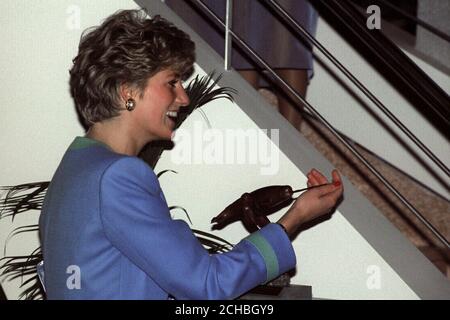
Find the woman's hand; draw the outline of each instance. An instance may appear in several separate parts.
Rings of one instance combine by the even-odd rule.
[[[323,184],[328,184],[323,186],[311,189],[305,192],[296,200],[288,211],[278,222],[284,226],[289,235],[294,234],[297,229],[302,225],[307,222],[315,219],[330,212],[335,207],[338,200],[342,195],[343,189],[341,178],[337,170],[332,170],[332,180],[330,183],[325,176],[315,169],[312,169],[307,175],[308,178],[307,185],[309,187],[317,186]]]

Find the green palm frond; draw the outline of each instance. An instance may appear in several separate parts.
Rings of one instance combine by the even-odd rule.
[[[24,291],[19,295],[19,299],[33,300],[45,298],[44,291],[40,282],[36,271],[36,267],[39,262],[43,260],[43,257],[41,247],[37,247],[30,255],[22,256],[7,256],[1,259],[0,262],[5,261],[0,264],[0,276],[6,280],[12,280],[20,278],[22,283],[21,282],[20,288],[24,288]],[[25,281],[23,281],[26,276],[30,277]]]
[[[234,102],[233,94],[237,94],[236,90],[229,87],[215,88],[222,77],[222,75],[215,76],[215,72],[214,71],[205,76],[201,77],[198,75],[189,83],[185,90],[190,100],[189,106],[182,108],[176,124],[177,129],[193,111],[214,100],[224,98]]]
[[[0,187],[0,191],[6,192],[6,195],[0,203],[0,218],[9,217],[10,215],[13,221],[15,216],[19,213],[31,210],[41,210],[46,191],[49,185],[49,180],[44,182],[36,182],[23,184],[15,186],[8,186]]]
[[[233,248],[233,245],[227,241],[221,238],[210,233],[209,233],[195,229],[192,229],[197,238],[200,242],[208,251],[208,252],[213,254],[216,253],[223,253],[229,251]]]
[[[19,234],[29,232],[38,232],[39,230],[39,226],[36,224],[32,224],[34,225],[28,225],[15,228],[8,236],[5,241],[4,251],[4,255],[6,255],[6,249],[7,245],[11,238]]]
[[[37,274],[35,273],[34,272],[34,276],[31,277],[20,286],[23,287],[28,286],[19,296],[19,299],[23,298],[26,300],[38,300],[45,299],[45,294]]]
[[[184,211],[184,212],[186,215],[191,225],[193,224],[187,211],[185,208],[178,206],[170,206],[169,209],[169,211],[172,211],[174,209],[179,209],[183,211]]]
[[[220,237],[216,236],[213,234],[205,232],[200,230],[194,229],[191,230],[196,234],[197,234],[209,237],[213,239],[221,242],[227,246],[232,247],[234,245],[224,239]]]
[[[175,171],[170,169],[165,169],[167,170],[164,170],[158,173],[157,176],[158,180],[164,173],[168,172],[171,172],[177,174],[179,173]]]
[[[37,247],[30,255],[20,256],[7,256],[1,259],[0,261],[6,261],[0,267],[0,275],[6,277],[6,279],[15,279],[21,277],[25,275],[32,274],[36,272],[36,266],[43,258],[41,247]]]

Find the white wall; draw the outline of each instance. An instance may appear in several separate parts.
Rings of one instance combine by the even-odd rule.
[[[338,77],[350,85],[360,98],[369,104],[371,109],[378,115],[406,141],[426,163],[446,181],[447,189],[440,183],[388,133],[374,119],[357,101],[346,92],[342,88],[317,62],[315,68],[315,73],[308,90],[308,101],[334,126],[343,133],[437,192],[446,198],[450,200],[450,179],[433,163],[402,133],[391,124],[390,120],[386,117],[346,79],[342,76]],[[422,115],[418,112],[354,50],[323,20],[319,19],[316,38],[400,120],[448,167],[450,166],[450,146],[445,137],[424,119]],[[414,56],[406,54],[445,91],[450,94],[450,76],[443,73]],[[329,65],[328,61],[315,49],[318,56]],[[323,88],[327,88],[325,95]],[[337,70],[332,65],[332,70]],[[340,75],[339,71],[335,72]]]
[[[75,53],[81,30],[88,26],[100,24],[101,19],[120,8],[130,8],[135,6],[132,1],[48,1],[32,2],[23,0],[11,2],[0,2],[2,24],[0,39],[7,46],[0,62],[2,88],[0,97],[2,116],[0,122],[0,145],[3,151],[0,160],[0,185],[10,185],[50,179],[63,153],[74,136],[84,134],[77,121],[67,86],[69,65]],[[292,282],[313,285],[313,296],[322,298],[375,299],[413,299],[418,297],[371,247],[338,211],[331,220],[301,234],[294,242],[299,264],[298,272]],[[284,184],[301,187],[306,184],[306,177],[283,154],[279,153],[279,172],[274,176],[261,175],[259,165],[176,165],[171,160],[170,153],[166,152],[155,170],[173,169],[179,172],[176,176],[167,172],[160,180],[169,204],[182,206],[187,209],[192,219],[194,227],[208,232],[210,219],[241,194],[265,185]],[[204,109],[213,128],[249,128],[257,131],[257,126],[235,105],[220,99]],[[27,254],[37,246],[36,238],[22,236],[12,240],[8,246],[8,254]],[[234,243],[247,234],[240,224],[236,223],[216,233]],[[67,20],[71,15],[65,11],[73,4],[80,6],[81,28],[73,30],[66,27]],[[381,279],[380,287],[371,289],[367,284],[373,271],[372,266],[378,268]],[[205,124],[204,120],[197,111],[182,127],[188,130],[194,130],[196,123]],[[0,246],[4,243],[6,236],[13,228],[9,221],[0,221]],[[4,283],[7,296],[12,299],[18,296],[18,282]],[[32,214],[21,218],[16,225],[36,223],[38,214]],[[270,217],[273,222],[281,212]],[[175,217],[184,217],[180,212]]]

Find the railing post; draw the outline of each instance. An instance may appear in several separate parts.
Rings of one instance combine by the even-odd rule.
[[[224,60],[225,66],[224,64],[224,69],[228,71],[231,69],[231,64],[232,42],[232,38],[230,34],[230,32],[232,29],[233,4],[233,0],[227,0],[226,3],[226,7],[225,28],[225,47]]]

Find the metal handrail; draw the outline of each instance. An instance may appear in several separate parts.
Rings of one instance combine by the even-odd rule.
[[[296,21],[291,15],[274,0],[260,0],[265,2],[292,26],[298,31],[323,54],[334,65],[364,94],[406,135],[409,139],[427,155],[429,159],[435,163],[447,176],[450,176],[450,169],[420,140],[392,113],[389,110],[374,94],[370,91],[344,66],[320,43],[304,28],[299,24]]]
[[[372,30],[368,30],[365,24],[361,20],[363,19],[358,9],[347,0],[311,0],[318,7],[327,11],[333,15],[333,16],[345,30],[350,31],[355,38],[354,41],[361,44],[367,49],[371,50],[372,56],[377,59],[392,72],[393,77],[400,80],[411,93],[419,98],[423,106],[427,106],[430,110],[427,110],[428,117],[435,117],[435,124],[439,126],[444,126],[440,130],[444,129],[443,134],[447,137],[449,136],[448,129],[450,126],[450,98],[446,92],[440,87],[429,77],[396,46],[376,29]],[[427,82],[421,83],[422,80]]]
[[[305,108],[313,114],[327,129],[357,157],[393,194],[433,233],[447,248],[450,248],[450,243],[427,220],[423,216],[394,186],[360,154],[335,128],[300,95],[271,68],[267,63],[236,34],[232,30],[228,30],[229,34],[235,39],[236,43],[252,57],[282,85],[284,89],[288,91],[293,96],[303,104]],[[226,26],[218,16],[213,12],[200,0],[191,0],[191,2],[198,4],[199,8],[205,12],[211,17],[223,28]]]

